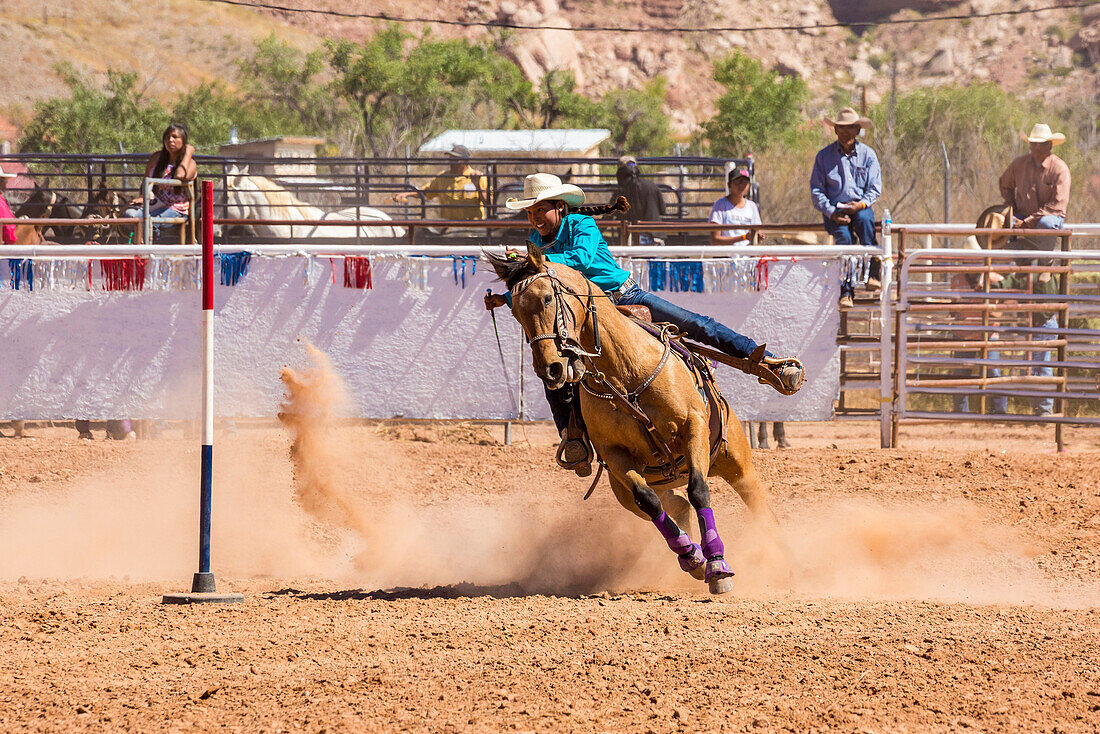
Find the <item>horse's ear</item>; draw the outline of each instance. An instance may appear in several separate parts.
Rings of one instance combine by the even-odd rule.
[[[545,258],[541,249],[533,242],[528,239],[527,245],[528,256],[527,261],[530,266],[536,273],[545,269]]]
[[[487,251],[483,251],[483,256],[493,268],[499,280],[506,282],[511,277],[515,270],[514,262],[509,260],[507,256],[503,256]]]

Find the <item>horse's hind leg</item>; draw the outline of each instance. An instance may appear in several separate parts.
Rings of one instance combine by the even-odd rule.
[[[610,452],[604,458],[612,469],[610,481],[614,493],[617,499],[626,509],[650,520],[661,534],[670,549],[677,554],[680,566],[684,571],[701,580],[703,577],[705,560],[700,546],[692,541],[687,532],[678,525],[676,521],[664,511],[660,498],[646,483],[637,471],[630,469],[621,474],[614,467],[614,459]]]
[[[778,577],[789,577],[794,565],[794,557],[781,534],[778,521],[770,505],[768,492],[764,487],[753,465],[747,441],[741,431],[735,426],[730,427],[727,446],[715,459],[712,465],[712,473],[722,477],[734,488],[750,512],[753,521],[762,532],[763,545],[760,549],[763,553],[762,562],[775,569]]]
[[[748,443],[742,432],[732,424],[727,433],[727,442],[725,447],[713,461],[710,472],[724,478],[737,492],[755,520],[778,528],[778,522],[770,506],[768,495],[761,482],[753,464]]]

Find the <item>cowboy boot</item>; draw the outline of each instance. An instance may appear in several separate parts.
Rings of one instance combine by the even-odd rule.
[[[567,429],[563,429],[561,436],[562,440],[556,454],[556,462],[565,469],[575,471],[579,477],[584,477],[592,475],[591,456],[585,441],[581,438],[572,437]]]
[[[571,411],[567,425],[560,433],[562,440],[557,451],[556,460],[562,467],[576,472],[578,476],[583,477],[589,476],[592,471],[592,452],[584,430],[577,419],[575,406]]]
[[[805,375],[803,366],[798,359],[791,357],[783,357],[765,356],[765,345],[759,345],[748,358],[749,362],[764,368],[771,373],[770,378],[766,381],[783,394],[790,395],[798,391],[802,385]]]

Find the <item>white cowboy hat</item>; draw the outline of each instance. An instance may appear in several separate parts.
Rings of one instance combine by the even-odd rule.
[[[1050,127],[1046,124],[1036,123],[1028,133],[1021,136],[1030,143],[1052,142],[1055,145],[1059,145],[1065,142],[1066,138],[1064,134],[1060,133],[1052,133]]]
[[[541,201],[550,200],[561,200],[571,206],[577,206],[584,203],[586,194],[578,187],[571,184],[563,184],[560,178],[556,175],[544,173],[535,173],[525,177],[523,195],[520,199],[510,198],[505,201],[505,208],[512,210],[519,210],[526,209]]]
[[[0,168],[0,178],[15,178],[19,174],[13,173],[5,172],[1,166]]]
[[[828,116],[824,117],[824,123],[830,127],[834,127],[840,125],[852,125],[857,124],[864,129],[869,129],[874,126],[869,118],[860,116],[853,108],[845,107],[840,110],[834,119],[830,119]]]

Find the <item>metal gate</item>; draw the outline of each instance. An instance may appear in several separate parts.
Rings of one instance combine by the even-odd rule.
[[[925,249],[905,254],[899,271],[895,329],[895,361],[890,440],[883,445],[896,445],[899,421],[917,419],[1054,424],[1059,450],[1063,446],[1062,425],[1100,425],[1100,295],[1094,273],[1100,272],[1100,251],[1055,252],[1041,249],[1017,250]]]

